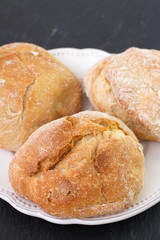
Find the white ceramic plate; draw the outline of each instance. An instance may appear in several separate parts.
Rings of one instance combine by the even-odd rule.
[[[25,214],[41,218],[53,223],[64,224],[77,224],[92,225],[96,225],[115,222],[126,219],[133,216],[138,214],[151,207],[160,201],[160,143],[148,141],[149,142],[142,142],[144,148],[144,152],[146,160],[146,170],[144,183],[144,187],[139,196],[135,204],[128,209],[122,212],[116,214],[112,214],[98,217],[83,219],[63,219],[59,218],[49,215],[42,210],[36,205],[31,202],[21,198],[16,195],[12,189],[8,179],[8,170],[9,164],[13,156],[14,155],[10,152],[0,149],[0,197],[12,205],[16,209],[21,212]],[[82,50],[70,48],[63,48],[59,49],[50,50],[51,55],[52,54],[71,69],[81,81],[87,70],[96,62],[109,54],[101,50],[91,49],[84,49]],[[83,92],[83,110],[91,109],[90,103]]]

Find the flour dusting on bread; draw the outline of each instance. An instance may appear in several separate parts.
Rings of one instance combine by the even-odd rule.
[[[160,85],[160,51],[135,48],[130,48],[122,53],[112,55],[102,60],[89,71],[84,79],[84,84],[85,90],[95,110],[97,110],[108,113],[119,118],[129,126],[140,139],[153,140],[160,141],[160,97],[159,93]]]
[[[10,165],[9,174],[10,181],[14,189],[19,196],[24,197],[36,203],[50,214],[61,217],[77,217],[79,218],[96,216],[121,211],[130,206],[134,203],[143,186],[144,168],[144,157],[141,145],[128,127],[119,120],[104,113],[96,112],[86,111],[74,115],[65,117],[54,121],[43,126],[34,132],[25,143],[17,152]]]
[[[8,150],[15,151],[25,142],[31,133],[44,124],[58,118],[75,113],[80,111],[82,97],[80,84],[77,78],[70,70],[51,55],[44,49],[33,44],[21,43],[12,43],[0,47],[0,127],[0,147]]]

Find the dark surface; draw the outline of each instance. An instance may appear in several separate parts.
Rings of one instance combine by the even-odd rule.
[[[90,47],[103,49],[112,52],[119,52],[131,46],[160,49],[160,32],[159,28],[160,18],[160,0],[155,1],[137,0],[132,1],[126,0],[93,0],[89,1],[85,0],[48,0],[44,1],[40,0],[35,1],[31,0],[0,0],[0,45],[10,42],[19,41],[32,42],[40,45],[48,49],[62,47],[70,47],[85,48]],[[121,222],[102,226],[81,226],[77,225],[63,226],[52,224],[40,219],[26,216],[18,212],[7,203],[0,199],[0,240],[21,239],[35,240],[48,239],[82,239],[133,240],[160,240],[160,203],[145,212],[137,216]]]

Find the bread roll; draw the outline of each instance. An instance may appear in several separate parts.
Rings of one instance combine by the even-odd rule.
[[[17,152],[10,165],[9,172],[9,178],[13,188],[20,197],[24,197],[37,204],[47,212],[55,216],[73,218],[91,217],[121,211],[130,206],[134,203],[143,185],[144,167],[144,157],[141,145],[131,130],[123,123],[120,120],[103,113],[97,112],[86,111],[67,117],[62,118],[49,123],[43,126],[34,132],[25,143]]]
[[[33,44],[21,43],[13,43],[0,47],[0,147],[10,150],[15,151],[22,145],[31,133],[44,124],[58,118],[78,112],[81,108],[81,87],[79,81],[71,71],[47,52],[47,51]]]
[[[160,51],[135,48],[130,48],[123,53],[112,55],[102,60],[94,66],[89,71],[84,79],[84,84],[85,90],[92,104],[93,108],[119,118],[127,124],[132,129],[139,139],[152,140],[160,141]]]

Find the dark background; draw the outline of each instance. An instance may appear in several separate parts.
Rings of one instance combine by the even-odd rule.
[[[62,47],[91,48],[97,48],[105,50],[109,52],[120,52],[131,46],[139,46],[137,47],[160,49],[160,0],[136,0],[132,1],[128,0],[70,0],[12,0],[0,0],[0,45],[11,42],[19,41],[32,42],[48,49]],[[63,226],[52,224],[40,219],[27,216],[18,212],[7,203],[0,199],[0,240],[21,240],[62,239],[82,239],[133,240],[160,240],[160,203],[143,213],[127,220],[117,223],[99,226],[83,226],[77,225]]]

